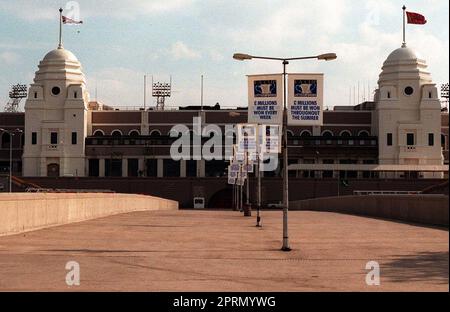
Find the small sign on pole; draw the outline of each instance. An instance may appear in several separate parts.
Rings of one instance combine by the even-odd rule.
[[[277,154],[281,153],[281,126],[277,125],[263,125],[262,127],[261,125],[262,131],[262,152],[268,154]]]
[[[237,139],[238,153],[256,153],[257,149],[258,139],[258,128],[256,124],[237,124]]]

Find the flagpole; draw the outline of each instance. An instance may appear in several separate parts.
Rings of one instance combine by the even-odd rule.
[[[59,25],[60,23],[59,32],[59,42],[58,49],[62,49],[63,48],[62,43],[62,14],[63,10],[61,7],[59,10],[60,14],[59,23],[60,21]]]
[[[403,9],[403,42],[402,47],[405,48],[406,46],[406,6],[404,5],[402,9]]]

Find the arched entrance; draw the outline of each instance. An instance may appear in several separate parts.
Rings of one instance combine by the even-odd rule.
[[[47,176],[50,177],[59,177],[60,169],[60,168],[59,164],[52,163],[47,166]]]
[[[218,209],[232,209],[233,205],[232,206],[233,196],[233,190],[232,186],[227,187],[229,188],[223,189],[215,193],[210,199],[207,207],[209,208]],[[243,197],[243,202],[245,205],[246,199],[246,197],[245,190],[244,188]]]

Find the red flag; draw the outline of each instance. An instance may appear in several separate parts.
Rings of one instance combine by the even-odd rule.
[[[64,16],[62,16],[62,20],[63,24],[81,24],[84,22],[82,21],[76,21],[68,17]]]
[[[427,22],[426,18],[422,15],[417,13],[409,12],[407,12],[406,11],[408,24],[416,24],[423,25],[427,23]]]

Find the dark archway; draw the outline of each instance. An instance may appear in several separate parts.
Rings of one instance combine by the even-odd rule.
[[[233,207],[232,203],[233,199],[233,188],[230,184],[230,186],[215,193],[210,199],[207,208],[218,209],[232,209]],[[244,187],[243,196],[243,202],[245,205],[246,199],[245,189]]]
[[[47,166],[47,176],[50,177],[59,177],[60,175],[60,168],[59,164],[52,163]]]

